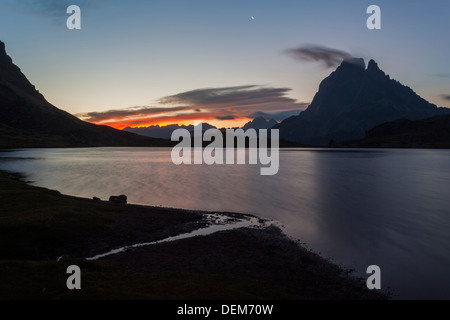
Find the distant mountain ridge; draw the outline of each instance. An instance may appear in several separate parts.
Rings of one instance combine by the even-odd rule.
[[[167,141],[152,139],[121,131],[105,126],[100,126],[85,122],[68,113],[53,106],[35,88],[7,54],[4,43],[0,41],[0,148],[39,147],[124,146],[161,146],[168,145]]]
[[[320,83],[319,89],[309,107],[297,116],[290,117],[273,128],[280,130],[280,138],[308,145],[325,146],[329,144],[347,140],[358,140],[365,136],[366,131],[380,124],[399,119],[418,120],[444,114],[450,114],[450,109],[440,108],[417,95],[413,90],[397,81],[393,80],[380,69],[374,60],[370,60],[366,70],[364,59],[353,58],[344,60],[339,67]]]
[[[127,127],[122,130],[149,137],[157,138],[170,139],[173,131],[177,129],[186,129],[191,132],[195,131],[193,125],[185,125],[171,124],[165,126],[153,125],[145,127]],[[257,130],[264,129],[269,129],[279,123],[273,119],[267,120],[262,117],[256,117],[255,119],[246,123],[242,128],[245,131],[249,129],[253,129]],[[211,125],[207,123],[202,123],[202,130],[203,132],[209,129],[217,129],[216,127]],[[219,130],[225,130],[223,127]]]
[[[269,129],[278,124],[278,122],[273,119],[267,120],[265,118],[261,117],[256,117],[255,119],[245,124],[242,128],[243,130],[252,129],[258,130],[263,129]]]
[[[127,127],[123,129],[125,131],[148,137],[157,138],[167,139],[171,139],[172,132],[177,129],[185,129],[190,132],[194,132],[195,126],[193,125],[185,125],[172,124],[164,126],[154,125],[144,127]],[[209,129],[216,129],[216,127],[211,125],[207,123],[202,123],[202,132],[203,132]]]

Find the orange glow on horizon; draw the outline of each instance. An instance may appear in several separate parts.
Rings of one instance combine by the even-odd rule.
[[[124,120],[120,119],[114,120],[113,119],[104,121],[96,122],[90,122],[98,125],[104,125],[109,126],[116,129],[123,130],[124,128],[131,127],[135,128],[140,127],[145,127],[158,125],[162,127],[163,126],[178,124],[179,125],[192,125],[197,122],[207,123],[218,128],[224,128],[241,127],[248,122],[253,120],[249,118],[242,118],[230,120],[222,120],[203,118],[181,119],[175,117],[171,117],[168,119],[140,119]]]

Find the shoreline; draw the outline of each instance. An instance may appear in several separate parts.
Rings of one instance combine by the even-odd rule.
[[[2,186],[0,218],[10,217],[9,225],[5,226],[0,219],[0,230],[9,226],[13,238],[0,235],[3,244],[0,248],[0,272],[12,264],[16,266],[17,273],[10,271],[10,280],[21,276],[20,269],[31,264],[39,264],[35,267],[51,282],[55,281],[52,268],[60,268],[74,261],[94,270],[84,286],[90,288],[77,293],[68,293],[63,281],[56,286],[53,295],[49,295],[48,288],[42,293],[43,289],[30,292],[19,287],[16,292],[10,293],[6,290],[9,279],[0,280],[0,297],[7,299],[28,297],[32,299],[59,299],[68,297],[78,299],[104,299],[112,295],[118,299],[237,299],[274,299],[278,300],[317,299],[322,300],[389,299],[389,294],[371,291],[365,287],[365,280],[352,276],[350,271],[329,261],[286,236],[278,226],[264,224],[270,220],[247,214],[222,212],[211,212],[130,204],[112,204],[107,201],[96,201],[86,198],[63,195],[59,192],[29,185],[21,181],[13,180],[0,170],[0,182]],[[229,219],[242,220],[251,217],[257,219],[261,226],[256,228],[245,227],[231,230],[222,230],[209,234],[131,248],[91,262],[85,259],[114,249],[139,243],[149,243],[208,227],[209,222],[204,218],[209,214],[218,214]],[[24,203],[25,198],[35,200],[36,212]],[[161,287],[163,281],[175,282],[169,287]],[[186,281],[194,290],[184,291]],[[22,199],[22,204],[16,209],[14,203]],[[106,278],[111,277],[116,279],[110,283]],[[117,287],[122,288],[121,293],[115,292]],[[47,272],[42,263],[49,266]],[[28,281],[34,284],[32,276]],[[27,218],[22,220],[22,212]],[[15,237],[19,243],[14,245]],[[17,235],[14,230],[21,230]],[[59,274],[63,279],[66,274]],[[148,295],[149,290],[155,294]]]

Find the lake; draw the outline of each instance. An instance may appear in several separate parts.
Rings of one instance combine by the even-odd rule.
[[[366,277],[367,266],[378,265],[381,269],[381,282],[384,289],[390,288],[402,299],[450,299],[450,150],[344,149],[281,149],[279,172],[273,176],[261,176],[259,165],[173,165],[170,156],[171,149],[131,148],[82,148],[77,149],[26,149],[0,153],[0,170],[26,173],[34,185],[55,189],[63,193],[90,198],[94,196],[107,200],[110,195],[126,194],[130,203],[214,211],[243,212],[278,221],[287,235],[300,241],[310,248],[337,263],[356,270],[358,275]]]

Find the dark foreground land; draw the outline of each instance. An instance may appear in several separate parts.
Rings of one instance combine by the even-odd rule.
[[[286,237],[279,229],[273,226],[264,228],[244,228],[138,248],[94,261],[83,259],[115,248],[140,242],[149,242],[197,229],[205,224],[205,213],[174,209],[128,205],[117,205],[65,196],[56,191],[31,186],[0,172],[0,299],[222,299],[387,299],[384,295],[367,290],[364,281],[350,276],[349,272],[331,263]],[[82,289],[70,291],[66,288],[67,267],[74,264],[82,269]]]

